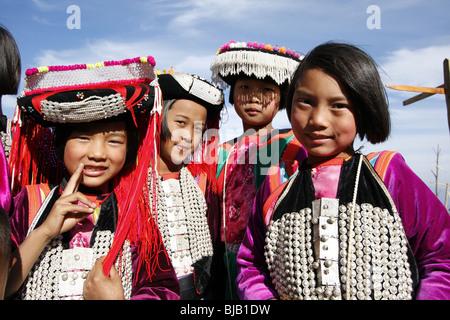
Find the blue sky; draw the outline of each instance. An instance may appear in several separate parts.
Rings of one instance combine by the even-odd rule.
[[[446,0],[348,0],[344,1],[316,0],[192,0],[115,1],[95,0],[88,1],[33,0],[0,0],[0,22],[12,32],[21,50],[23,74],[27,68],[49,65],[88,63],[153,55],[159,69],[173,68],[177,71],[197,74],[209,79],[211,75],[209,68],[219,47],[229,41],[253,41],[282,46],[304,53],[326,41],[343,41],[359,46],[370,54],[378,64],[385,84],[400,84],[436,87],[443,84],[443,60],[450,57],[450,2]],[[406,107],[401,102],[417,94],[387,89],[393,126],[392,134],[388,142],[376,145],[357,141],[354,147],[365,146],[365,152],[386,149],[400,151],[412,169],[434,190],[435,149],[440,146],[440,183],[450,183],[450,143],[445,100],[444,95],[437,95]],[[222,139],[228,139],[242,133],[241,123],[231,106],[222,125]],[[80,10],[80,29],[71,29],[66,25],[74,13],[66,9],[75,4]],[[15,96],[4,96],[2,100],[3,112],[11,118],[15,105]],[[290,127],[285,112],[280,112],[274,120],[275,128]],[[374,5],[379,9],[378,28],[368,28],[367,21],[372,22],[374,12],[367,9]],[[445,189],[440,189],[440,198],[444,201]]]

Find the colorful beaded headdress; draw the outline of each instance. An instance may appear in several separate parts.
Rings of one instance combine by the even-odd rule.
[[[268,78],[272,79],[276,84],[280,86],[290,81],[292,75],[298,66],[303,56],[295,51],[288,49],[284,47],[272,46],[268,44],[259,44],[255,42],[240,42],[230,41],[219,49],[216,57],[210,67],[212,74],[212,81],[217,84],[222,88],[226,88],[234,83],[237,76],[244,75],[262,80]]]
[[[78,123],[95,121],[113,117],[128,111],[135,112],[142,108],[147,109],[153,107],[153,99],[149,99],[149,95],[153,95],[153,91],[150,87],[150,83],[157,77],[154,68],[155,62],[152,56],[130,59],[119,61],[108,61],[100,63],[65,66],[54,66],[29,69],[26,71],[25,88],[18,100],[18,105],[24,112],[29,114],[39,123],[48,126],[53,126],[59,123]]]
[[[162,92],[163,100],[180,99],[186,99],[194,101],[204,106],[208,112],[208,120],[218,115],[223,108],[224,98],[222,90],[201,77],[184,73],[179,73],[175,72],[173,73],[163,74],[159,75],[158,79]]]
[[[53,132],[55,127],[69,124],[118,119],[124,115],[131,114],[139,133],[139,147],[136,161],[123,169],[111,182],[116,196],[119,210],[117,227],[113,243],[104,263],[104,272],[108,275],[112,265],[119,255],[125,240],[140,242],[140,254],[139,266],[144,265],[150,277],[154,274],[158,263],[156,257],[158,251],[162,249],[162,241],[154,221],[149,215],[147,191],[147,170],[156,156],[159,145],[154,141],[160,129],[161,105],[161,92],[156,80],[155,60],[151,56],[118,61],[107,61],[93,65],[88,64],[64,66],[43,67],[26,70],[25,89],[17,99],[18,106],[16,110],[14,134],[10,162],[10,170],[13,177],[13,191],[16,195],[24,185],[43,183],[59,185],[64,175],[62,162],[56,156]]]

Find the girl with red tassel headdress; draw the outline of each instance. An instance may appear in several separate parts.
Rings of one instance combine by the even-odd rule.
[[[218,235],[218,201],[215,178],[215,162],[218,145],[218,127],[223,101],[223,94],[221,90],[202,78],[183,73],[160,74],[159,81],[163,98],[163,113],[161,124],[160,151],[157,165],[149,170],[150,200],[164,243],[178,278],[180,286],[180,298],[192,300],[204,298],[220,299],[215,293],[220,292],[215,284],[218,277],[217,271],[221,265],[215,252]]]
[[[22,299],[179,299],[179,286],[150,207],[147,184],[147,170],[156,163],[158,147],[154,142],[159,130],[161,111],[161,93],[156,78],[154,59],[150,56],[120,61],[109,61],[92,65],[53,66],[27,70],[25,88],[19,99],[10,162],[13,183],[14,209],[11,218],[12,238],[17,248],[14,254],[16,260],[8,282],[7,296],[19,291]]]

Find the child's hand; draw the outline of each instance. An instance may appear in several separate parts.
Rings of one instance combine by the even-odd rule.
[[[44,223],[39,228],[50,240],[60,234],[70,230],[80,221],[87,217],[88,215],[93,213],[96,205],[89,200],[85,195],[77,191],[82,177],[82,173],[84,165],[80,164],[69,180],[61,196],[55,203]]]
[[[83,296],[85,300],[124,300],[124,293],[121,279],[117,271],[113,265],[110,271],[110,277],[105,276],[103,269],[103,263],[105,256],[98,258],[91,270],[88,274],[86,279],[83,285]]]

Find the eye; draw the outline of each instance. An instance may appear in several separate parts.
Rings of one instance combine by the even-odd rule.
[[[77,139],[79,141],[89,141],[89,137],[85,136],[76,136],[72,139]]]
[[[312,105],[312,101],[310,99],[301,97],[302,98],[298,98],[294,101],[296,101],[296,103],[306,105]]]
[[[347,104],[341,103],[337,103],[331,106],[335,109],[343,109],[347,108],[347,109],[351,107]]]
[[[120,140],[111,140],[107,142],[114,145],[121,145],[125,143],[124,141]]]

